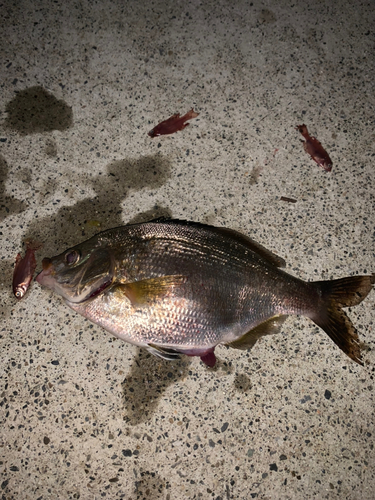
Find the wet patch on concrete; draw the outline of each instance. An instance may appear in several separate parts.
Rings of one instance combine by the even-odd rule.
[[[252,386],[250,378],[247,375],[243,374],[236,374],[234,381],[234,386],[237,391],[245,393],[249,391],[250,390]]]
[[[73,113],[72,108],[63,101],[56,98],[52,93],[48,92],[42,87],[38,86],[34,86],[17,93],[16,97],[9,102],[6,107],[7,117],[5,121],[5,126],[10,129],[14,130],[23,135],[37,133],[50,132],[54,130],[63,131],[73,126]]]
[[[275,23],[277,19],[276,16],[271,10],[267,9],[262,9],[259,16],[259,20],[261,24],[271,24]]]
[[[148,471],[141,471],[136,473],[137,477],[135,484],[135,493],[139,499],[148,498],[156,500],[160,499],[171,498],[168,494],[165,497],[166,491],[166,487],[167,489],[171,486],[167,481],[161,478],[156,472]]]
[[[46,142],[45,149],[45,153],[48,157],[52,158],[57,156],[57,146],[56,142],[52,139],[48,139]]]

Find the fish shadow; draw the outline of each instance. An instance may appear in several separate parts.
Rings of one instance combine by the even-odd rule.
[[[24,202],[6,194],[6,182],[8,175],[9,168],[7,163],[4,157],[0,154],[0,222],[8,216],[13,214],[17,214],[25,210],[28,206]]]
[[[171,175],[171,166],[169,160],[159,154],[153,156],[148,156],[138,159],[124,159],[110,163],[105,170],[93,178],[78,176],[80,185],[91,188],[95,192],[95,196],[82,200],[71,206],[64,206],[51,216],[36,219],[30,225],[26,236],[44,242],[44,255],[54,255],[91,237],[95,234],[103,230],[123,225],[123,204],[130,191],[138,191],[146,188],[153,189],[162,187]],[[156,217],[170,213],[167,208],[156,206],[148,212]],[[55,188],[61,190],[64,186],[60,185]]]
[[[190,366],[192,362],[190,358],[184,356],[180,359],[175,361],[167,361],[152,355],[143,349],[140,349],[134,360],[129,374],[122,383],[123,400],[126,411],[124,419],[130,425],[135,426],[149,420],[152,416],[158,405],[160,399],[168,388],[179,380],[185,378],[189,373]]]

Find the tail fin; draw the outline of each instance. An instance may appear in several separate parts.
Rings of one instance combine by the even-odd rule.
[[[358,305],[368,294],[371,290],[375,282],[375,274],[368,276],[357,276],[328,281],[315,282],[320,296],[320,304],[315,313],[309,316],[316,324],[324,330],[343,352],[347,354],[350,358],[359,364],[363,365],[361,355],[358,335],[354,326],[342,308]]]

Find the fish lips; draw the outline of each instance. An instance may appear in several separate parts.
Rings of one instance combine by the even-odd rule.
[[[52,263],[52,260],[49,258],[44,258],[42,262],[43,270],[35,277],[35,281],[36,281],[41,285],[48,288],[53,289],[55,285],[56,281],[54,277],[54,271]]]

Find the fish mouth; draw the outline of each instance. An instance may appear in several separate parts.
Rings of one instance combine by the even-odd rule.
[[[47,287],[51,286],[53,278],[51,277],[54,273],[53,265],[52,264],[52,260],[49,258],[44,258],[42,262],[42,265],[43,269],[35,278],[35,279],[39,284]]]

